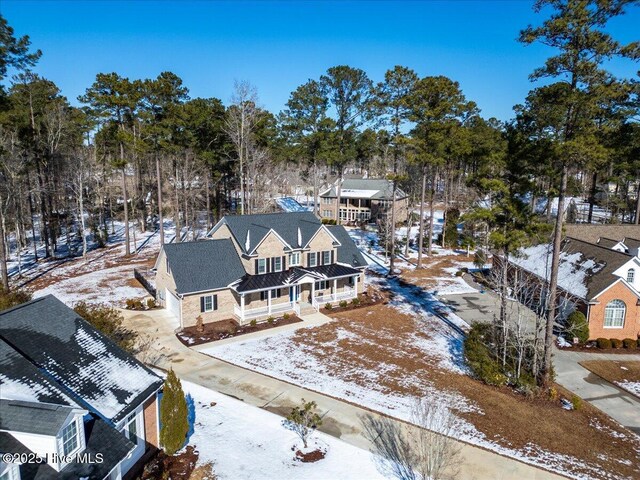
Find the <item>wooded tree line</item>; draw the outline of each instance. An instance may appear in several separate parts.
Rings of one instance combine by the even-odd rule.
[[[534,8],[552,11],[540,25],[523,28],[519,39],[523,44],[539,43],[552,47],[556,53],[529,76],[536,83],[522,103],[514,107],[515,117],[507,122],[483,118],[476,104],[465,96],[457,82],[444,76],[421,76],[406,66],[394,66],[377,83],[362,70],[341,64],[293,90],[283,111],[275,114],[261,107],[256,89],[247,82],[237,82],[228,106],[216,98],[192,98],[179,76],[166,71],[151,79],[129,79],[114,73],[100,73],[73,107],[54,83],[33,72],[41,53],[32,51],[28,37],[16,35],[4,18],[0,17],[0,80],[4,86],[0,94],[0,261],[3,283],[7,286],[6,253],[31,248],[37,261],[39,244],[44,244],[43,257],[87,252],[86,229],[99,244],[115,231],[114,218],[143,230],[158,227],[164,241],[163,216],[172,216],[177,228],[176,240],[197,226],[207,227],[224,213],[256,213],[270,210],[274,196],[289,192],[293,185],[291,172],[308,187],[318,209],[318,192],[325,183],[355,172],[392,179],[394,187],[406,191],[421,214],[409,218],[407,227],[418,221],[418,266],[432,250],[434,205],[463,212],[465,242],[489,248],[507,257],[534,238],[551,234],[555,247],[548,316],[554,318],[557,266],[564,215],[554,215],[552,199],[557,198],[557,211],[563,213],[567,196],[584,196],[590,205],[587,221],[591,221],[595,207],[604,203],[612,210],[611,221],[640,221],[640,139],[638,78],[617,78],[606,69],[612,59],[621,58],[638,62],[640,49],[637,42],[622,45],[606,33],[607,21],[623,13],[632,0],[540,0]],[[136,247],[135,229],[124,228],[127,255]],[[535,214],[534,207],[540,199],[548,200],[545,214]]]

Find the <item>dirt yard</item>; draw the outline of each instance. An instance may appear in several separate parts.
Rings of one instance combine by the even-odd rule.
[[[591,360],[580,362],[580,365],[607,381],[620,387],[639,397],[640,397],[640,354],[637,361],[598,360]]]

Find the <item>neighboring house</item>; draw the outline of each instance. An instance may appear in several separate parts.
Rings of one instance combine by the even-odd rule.
[[[56,298],[50,295],[0,312],[0,451],[4,453],[33,455],[43,459],[43,463],[0,463],[0,478],[14,480],[43,479],[121,479],[149,450],[157,448],[159,441],[158,395],[163,383],[159,377],[116,345]]]
[[[163,245],[155,265],[158,302],[174,314],[177,320],[176,327],[183,328],[195,325],[199,316],[204,323],[235,318],[242,324],[254,319],[259,321],[288,312],[302,313],[316,309],[327,303],[353,299],[363,290],[364,270],[367,264],[343,226],[325,226],[310,212],[224,216],[208,233],[209,240]]]
[[[346,223],[377,221],[386,218],[391,212],[393,193],[393,182],[383,179],[346,178],[342,182],[340,190],[340,221]],[[336,220],[337,204],[337,195],[338,181],[320,195],[319,213],[323,219]],[[395,198],[395,222],[400,223],[406,221],[408,209],[408,198],[405,192],[396,187]]]
[[[575,309],[582,311],[588,319],[591,340],[601,337],[622,339],[627,338],[637,339],[640,335],[640,258],[598,244],[586,242],[572,238],[566,238],[563,243],[559,266],[558,285],[560,292],[560,318],[564,317]],[[542,244],[521,250],[520,255],[510,259],[510,264],[522,271],[539,279],[544,293],[550,274],[552,245]],[[526,281],[530,286],[536,282]],[[545,295],[537,293],[541,298]]]

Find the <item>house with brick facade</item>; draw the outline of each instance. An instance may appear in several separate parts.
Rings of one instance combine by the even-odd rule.
[[[340,185],[340,199],[339,218],[341,223],[372,222],[386,218],[391,212],[391,208],[395,203],[395,219],[398,223],[406,221],[408,213],[408,197],[403,190],[396,188],[394,199],[393,190],[393,183],[386,179],[352,178],[345,178]],[[337,199],[338,181],[319,195],[319,209],[321,217],[328,220],[336,220],[338,211]]]
[[[0,461],[0,478],[15,480],[62,479],[101,479],[118,480],[132,472],[132,468],[159,445],[159,421],[158,396],[163,383],[162,379],[116,345],[56,298],[49,295],[0,312],[0,453],[9,454]],[[23,461],[7,461],[12,456]]]
[[[287,313],[301,314],[317,310],[325,304],[353,300],[363,291],[366,262],[344,227],[322,224],[311,212],[293,212],[250,215],[225,216],[210,230],[206,240],[163,245],[154,267],[158,302],[170,311],[176,319],[176,328],[183,328],[195,325],[200,317],[204,323],[234,318],[242,325],[254,320],[261,321]]]
[[[623,339],[628,338],[637,339],[640,335],[640,259],[636,256],[614,248],[618,242],[607,241],[599,243],[593,243],[568,237],[563,241],[558,274],[558,287],[560,291],[559,313],[561,319],[576,309],[584,313],[588,321],[590,338],[595,339],[601,337]],[[510,263],[514,268],[540,280],[540,284],[546,285],[550,276],[552,246],[547,243],[522,249],[518,255],[510,259]]]

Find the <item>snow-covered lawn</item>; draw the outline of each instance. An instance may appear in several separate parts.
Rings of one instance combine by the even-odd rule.
[[[196,407],[195,430],[189,441],[200,453],[198,464],[211,462],[216,475],[222,480],[227,479],[259,480],[264,479],[316,479],[321,480],[357,478],[375,480],[385,478],[377,470],[374,456],[369,452],[355,447],[331,436],[318,432],[314,436],[327,447],[326,458],[314,463],[304,463],[294,460],[294,453],[291,449],[294,444],[300,444],[298,437],[282,425],[282,417],[189,382],[182,382],[184,391],[192,396]]]

